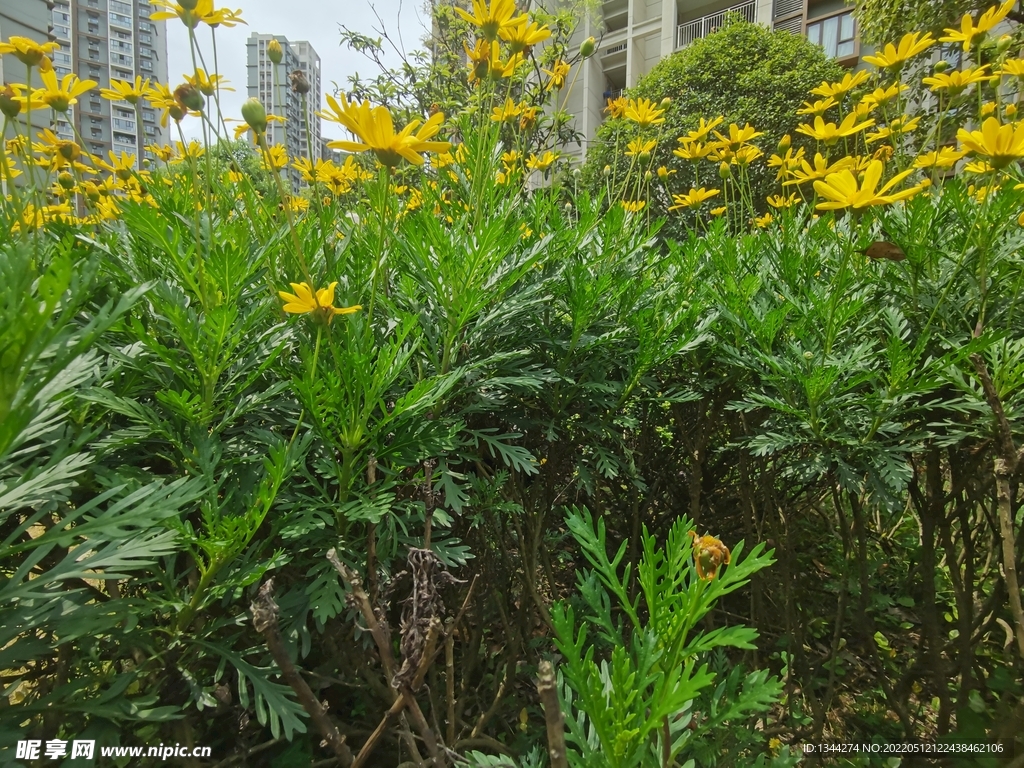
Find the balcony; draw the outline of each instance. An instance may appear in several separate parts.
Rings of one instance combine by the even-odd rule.
[[[728,14],[737,14],[745,20],[754,23],[756,16],[756,0],[747,0],[747,2],[740,3],[717,12],[681,24],[677,26],[676,45],[677,49],[683,48],[694,41],[705,37],[721,28]]]

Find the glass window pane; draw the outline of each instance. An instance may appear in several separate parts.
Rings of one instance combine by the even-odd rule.
[[[852,40],[854,36],[854,20],[852,14],[848,13],[840,17],[841,20],[839,40]]]
[[[831,18],[825,19],[822,23],[822,40],[821,44],[827,56],[836,57],[836,51],[838,27],[838,20],[835,16]]]
[[[820,22],[807,26],[807,37],[810,42],[817,45],[820,45],[820,39],[821,27]]]
[[[839,43],[837,47],[837,57],[842,58],[854,55],[854,41],[844,41],[846,42]]]

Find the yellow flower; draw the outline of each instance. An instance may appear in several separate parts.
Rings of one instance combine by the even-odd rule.
[[[768,167],[776,167],[779,169],[776,176],[776,181],[784,181],[795,169],[799,168],[804,158],[804,148],[799,148],[795,150],[790,146],[786,150],[783,156],[776,155],[772,155],[767,162]]]
[[[123,181],[130,179],[134,173],[136,161],[136,155],[122,152],[119,158],[112,150],[108,150],[108,155],[110,159],[110,164],[99,158],[95,158],[95,161],[98,166],[112,173],[119,179]]]
[[[495,41],[500,32],[528,23],[528,18],[525,13],[515,17],[516,7],[514,0],[490,0],[489,6],[482,0],[472,0],[473,12],[472,14],[456,6],[455,11],[465,20],[477,26],[486,40]]]
[[[787,198],[780,195],[769,196],[767,199],[768,204],[774,208],[779,209],[784,209],[799,204],[800,198],[795,194],[790,194]]]
[[[522,53],[516,53],[511,55],[508,60],[503,62],[500,57],[500,47],[497,41],[491,43],[491,48],[488,63],[490,77],[494,80],[498,80],[512,76],[516,70],[524,61]]]
[[[646,205],[646,200],[629,201],[623,200],[619,203],[627,212],[636,213],[642,210]]]
[[[280,170],[284,168],[288,165],[287,149],[282,145],[273,145],[266,148],[265,152],[261,154],[260,158],[262,166],[265,170]]]
[[[674,204],[667,209],[673,211],[683,208],[687,208],[692,210],[698,208],[706,201],[720,194],[720,190],[716,189],[709,190],[705,188],[696,189],[691,187],[688,193],[683,195],[672,195]]]
[[[866,95],[861,99],[861,103],[873,108],[886,106],[903,92],[909,88],[901,82],[897,82],[886,88],[877,88],[871,93]]]
[[[878,130],[868,135],[865,140],[866,143],[871,143],[882,140],[892,138],[910,133],[917,129],[920,122],[920,116],[911,118],[905,115],[891,120],[889,125]]]
[[[665,166],[658,166],[656,173],[660,179],[665,180],[671,175],[677,172],[675,169],[669,169]]]
[[[502,164],[507,168],[510,168],[517,165],[521,157],[517,149],[502,154],[501,159]]]
[[[960,30],[949,28],[945,29],[947,36],[941,37],[940,41],[945,42],[962,43],[964,52],[968,52],[975,41],[993,28],[1006,17],[1018,0],[1007,0],[1002,5],[989,8],[979,19],[975,25],[969,13],[962,17]]]
[[[31,39],[19,36],[12,36],[5,42],[0,41],[0,55],[7,54],[12,54],[27,66],[36,66],[40,64],[48,53],[59,50],[60,45],[55,42],[38,43]]]
[[[806,115],[821,116],[829,109],[839,104],[835,99],[830,97],[810,103],[805,101],[803,107],[797,110],[795,114],[802,115]]]
[[[629,157],[635,157],[653,151],[657,144],[657,140],[652,140],[644,141],[638,138],[630,141],[625,155]]]
[[[523,108],[508,96],[505,101],[504,105],[493,108],[491,120],[497,122],[510,122],[521,114]]]
[[[847,73],[839,83],[831,83],[824,82],[818,87],[811,90],[811,94],[838,99],[867,80],[869,75],[867,71],[861,70],[853,74]]]
[[[621,96],[615,99],[607,98],[607,105],[604,111],[608,113],[613,119],[622,117],[628,105],[627,100]]]
[[[840,138],[847,137],[858,133],[875,124],[874,120],[868,120],[857,123],[857,115],[851,113],[838,125],[831,123],[825,123],[822,117],[816,117],[813,125],[802,124],[796,128],[797,132],[807,135],[817,140],[822,141],[829,145],[835,144]]]
[[[965,153],[962,151],[958,151],[951,147],[943,147],[939,150],[919,155],[913,163],[913,167],[919,169],[925,169],[934,167],[943,168],[949,168],[954,166],[959,160],[963,158]]]
[[[997,79],[997,75],[989,75],[985,71],[989,65],[983,65],[976,68],[970,68],[962,71],[954,70],[947,72],[936,73],[932,76],[923,78],[922,82],[934,91],[945,91],[948,96],[952,97],[957,95],[973,84]]]
[[[768,212],[762,216],[753,218],[753,223],[759,228],[763,229],[768,227],[774,219],[772,213]]]
[[[544,152],[542,156],[539,157],[532,153],[526,163],[526,167],[531,170],[545,171],[554,163],[558,155],[549,150]]]
[[[317,173],[326,163],[330,162],[319,158],[312,162],[305,157],[296,158],[292,163],[292,167],[296,169],[307,183],[311,184],[316,181]]]
[[[512,53],[518,53],[549,38],[552,32],[546,25],[540,27],[535,21],[528,24],[524,23],[499,29],[499,37],[508,43]]]
[[[737,149],[732,160],[733,163],[740,166],[748,166],[763,155],[762,151],[757,147],[753,145],[746,145]]]
[[[720,116],[707,122],[701,116],[697,129],[688,132],[686,136],[678,139],[679,143],[690,142],[703,142],[711,131],[719,125],[724,122],[724,118]]]
[[[965,164],[962,170],[966,173],[978,175],[985,175],[991,173],[996,170],[991,164],[983,160],[977,160]]]
[[[842,158],[829,167],[827,158],[816,152],[813,162],[809,162],[805,159],[801,159],[798,167],[793,168],[790,174],[792,178],[787,181],[783,182],[783,187],[795,185],[824,178],[830,174],[835,173],[850,166],[852,162],[850,158]]]
[[[145,97],[154,108],[162,110],[161,125],[166,127],[169,116],[178,123],[188,114],[188,110],[175,99],[168,86],[155,81]]]
[[[463,46],[465,50],[470,71],[470,83],[480,79],[486,75],[489,69],[491,54],[491,46],[485,39],[478,39],[475,43],[474,48],[470,49],[463,41]]]
[[[709,212],[711,215],[716,217],[721,216],[727,211],[727,206],[720,206],[722,207],[717,207],[710,210]]]
[[[717,131],[713,132],[717,139],[734,152],[747,143],[758,137],[762,136],[764,132],[758,132],[750,125],[746,123],[742,129],[737,124],[733,123],[729,125],[729,135],[727,137]]]
[[[827,200],[816,205],[819,210],[836,210],[850,207],[857,209],[878,205],[888,204],[908,198],[919,191],[920,187],[913,187],[890,194],[886,194],[912,173],[912,168],[897,174],[877,190],[885,165],[877,160],[872,160],[865,171],[861,183],[851,170],[843,170],[836,173],[830,173],[825,179],[813,182],[815,191]]]
[[[985,157],[994,168],[1001,169],[1024,156],[1024,123],[1002,125],[996,117],[989,117],[983,123],[980,131],[968,131],[962,128],[958,129],[957,138],[963,149]]]
[[[100,95],[104,98],[111,101],[125,101],[131,104],[135,105],[150,92],[150,80],[137,76],[134,84],[115,79],[110,80],[110,89],[100,89]]]
[[[673,154],[685,160],[695,161],[706,157],[711,153],[714,148],[712,145],[695,141],[686,143],[679,148],[673,150]]]
[[[712,580],[716,577],[718,569],[724,564],[729,564],[731,560],[730,551],[720,539],[710,535],[698,536],[692,529],[689,533],[692,540],[692,551],[698,577],[703,580]],[[767,213],[766,218],[770,221],[771,215]],[[765,226],[768,222],[763,223],[757,226]]]
[[[444,120],[444,114],[438,111],[420,127],[420,120],[413,120],[396,135],[390,113],[384,105],[371,108],[369,102],[364,100],[361,105],[350,104],[342,93],[340,103],[331,96],[326,96],[330,111],[320,113],[322,117],[342,124],[361,141],[332,141],[327,146],[355,152],[373,151],[382,165],[395,168],[403,158],[416,165],[420,165],[424,162],[420,152],[446,152],[451,146],[450,142],[428,140],[438,133]]]
[[[562,88],[566,78],[570,71],[570,65],[559,58],[552,66],[551,70],[542,69],[543,73],[547,74],[550,78],[546,86],[546,90],[558,89]]]
[[[332,282],[328,287],[314,291],[307,282],[300,283],[290,283],[293,293],[279,291],[279,297],[285,302],[283,309],[286,313],[295,314],[315,313],[329,322],[337,315],[350,314],[360,310],[362,305],[341,308],[333,307],[335,291],[338,282]]]
[[[206,96],[212,96],[218,89],[228,91],[234,91],[234,89],[225,85],[228,81],[218,74],[213,74],[209,75],[201,68],[197,68],[193,77],[184,76],[186,81]]]
[[[1024,59],[1009,59],[1003,62],[1002,67],[998,70],[998,74],[1011,76],[1024,79]]]
[[[879,54],[864,56],[863,60],[880,68],[894,68],[926,50],[936,42],[929,32],[922,36],[920,32],[912,32],[903,36],[897,46],[887,43]]]
[[[66,74],[59,84],[54,70],[40,72],[44,88],[35,92],[39,100],[59,112],[66,112],[69,107],[78,102],[76,97],[88,91],[98,84],[92,80],[80,80],[76,74]]]
[[[150,145],[145,148],[153,153],[157,158],[159,160],[167,164],[173,156],[174,150],[168,145]]]
[[[161,20],[179,18],[189,29],[195,29],[201,21],[212,27],[222,25],[226,27],[232,27],[239,23],[245,23],[240,16],[241,11],[231,11],[227,9],[214,9],[212,0],[198,0],[193,9],[189,9],[168,0],[151,0],[151,4],[167,10],[152,12],[150,18],[154,20]]]
[[[641,127],[664,123],[666,119],[662,116],[666,110],[656,108],[651,100],[642,98],[637,100],[629,99],[624,113],[624,117],[629,120],[635,122]]]

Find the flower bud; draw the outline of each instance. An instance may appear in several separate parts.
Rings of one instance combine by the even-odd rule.
[[[267,45],[267,57],[275,64],[280,64],[283,58],[283,49],[280,43],[277,39],[271,39]]]
[[[178,86],[173,93],[174,99],[182,106],[192,111],[202,111],[205,105],[205,101],[201,92],[191,84],[185,83]]]
[[[649,170],[645,172],[644,177],[645,181],[651,181],[653,177],[653,173]]]
[[[933,68],[934,72],[938,73],[942,73],[949,69],[950,63],[944,60],[940,60],[934,64]]]
[[[814,356],[813,352],[809,351],[805,351],[803,354],[804,359],[809,360],[813,360]]]
[[[71,190],[75,185],[75,178],[69,173],[65,171],[58,174],[57,181],[58,185],[65,190]]]
[[[81,148],[75,141],[62,140],[57,145],[57,149],[60,155],[65,159],[72,162],[77,161],[81,155]]]
[[[573,169],[572,173],[573,177],[577,179],[581,177],[582,173],[580,167],[579,169],[578,167]]]
[[[642,164],[647,164],[651,161],[651,156],[650,152],[643,152],[638,155],[638,161]]]
[[[265,109],[261,102],[256,98],[249,98],[243,104],[241,108],[241,113],[243,118],[253,131],[258,134],[262,134],[266,132],[267,126],[267,114]]]
[[[304,72],[300,69],[295,69],[289,76],[290,85],[292,91],[301,95],[308,94],[311,89],[311,85]]]
[[[730,169],[729,164],[723,161],[719,167],[719,175],[721,179],[726,180],[730,178],[732,174]]]
[[[664,97],[660,103],[660,108],[667,108],[671,105],[672,101],[670,97]]]
[[[564,210],[566,214],[567,214],[571,213],[573,207],[571,202],[566,202],[564,205]]]
[[[998,39],[996,46],[997,54],[1001,56],[1008,51],[1013,42],[1012,36],[1005,34]]]
[[[12,119],[16,117],[21,110],[21,102],[17,100],[15,92],[10,85],[0,87],[0,112],[7,118]]]
[[[785,134],[780,140],[777,147],[779,154],[783,154],[789,150],[791,146],[791,138],[789,134]]]
[[[592,36],[583,41],[580,47],[580,54],[583,59],[590,57],[594,52],[596,48],[596,39]]]
[[[603,169],[603,174],[608,177],[611,173],[611,169],[610,165],[605,165]]]

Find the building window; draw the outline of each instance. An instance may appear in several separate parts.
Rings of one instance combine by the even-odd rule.
[[[855,23],[852,11],[845,11],[834,15],[813,20],[808,22],[806,29],[807,38],[811,42],[822,47],[828,56],[840,59],[856,56],[856,34]]]

